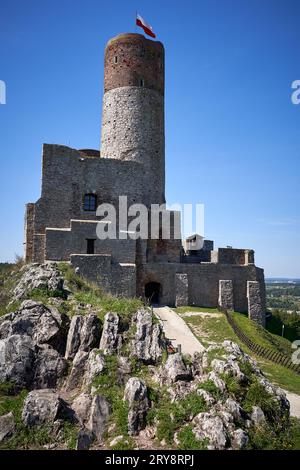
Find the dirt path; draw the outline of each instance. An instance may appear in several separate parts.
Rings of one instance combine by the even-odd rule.
[[[300,419],[300,395],[294,394],[296,393],[289,392],[285,390],[285,392],[290,403],[290,415],[296,417]]]
[[[175,348],[179,344],[181,345],[182,353],[185,354],[189,354],[193,355],[196,351],[197,352],[201,351],[205,349],[203,345],[199,342],[183,319],[169,307],[156,307],[152,309],[159,320],[160,319],[166,336],[172,343]]]

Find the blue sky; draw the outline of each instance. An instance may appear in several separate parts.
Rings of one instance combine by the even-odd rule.
[[[0,79],[7,83],[7,105],[0,105],[0,189],[2,205],[0,241],[0,261],[13,260],[15,253],[22,254],[24,205],[37,200],[40,193],[41,148],[43,142],[69,145],[75,148],[99,148],[103,81],[103,51],[108,38],[122,32],[135,31],[135,9],[149,22],[166,48],[166,155],[167,199],[169,203],[205,203],[205,235],[219,246],[232,245],[236,247],[256,249],[256,265],[264,267],[266,275],[300,277],[300,202],[299,187],[300,165],[300,105],[296,106],[291,103],[291,83],[300,77],[299,53],[300,35],[300,2],[296,0],[125,0],[0,0]]]

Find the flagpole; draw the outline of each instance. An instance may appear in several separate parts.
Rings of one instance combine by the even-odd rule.
[[[137,8],[135,11],[135,34],[137,31],[137,27],[136,23],[137,15]]]

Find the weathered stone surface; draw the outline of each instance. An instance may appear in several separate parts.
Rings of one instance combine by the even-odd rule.
[[[105,315],[103,329],[100,344],[100,350],[102,350],[104,354],[112,354],[117,351],[119,343],[119,339],[118,335],[119,329],[119,316],[115,313],[110,312]]]
[[[94,439],[94,436],[92,432],[84,428],[82,429],[80,429],[78,435],[76,443],[76,450],[88,450]]]
[[[4,439],[9,437],[14,433],[15,429],[15,422],[14,417],[12,412],[9,413],[5,415],[1,416],[0,417],[0,441],[1,443]]]
[[[176,299],[175,303],[176,307],[185,306],[189,305],[188,298],[188,275],[186,274],[176,274],[175,277],[175,281]]]
[[[89,353],[84,351],[78,351],[75,357],[73,362],[71,371],[67,381],[66,388],[69,392],[81,386],[83,382],[85,373],[86,373],[86,368],[89,355]]]
[[[145,427],[146,423],[146,418],[147,412],[149,408],[149,401],[148,397],[147,388],[144,382],[138,378],[132,376],[128,381],[126,385],[124,395],[124,399],[128,404],[129,408],[128,419],[128,431],[129,435],[136,435],[139,431]]]
[[[73,316],[71,322],[67,340],[66,353],[65,355],[66,359],[73,359],[79,350],[85,351],[89,351],[94,348],[98,346],[100,340],[101,328],[101,323],[98,317],[94,314],[90,314],[85,316],[79,315]]]
[[[48,423],[53,423],[58,416],[62,406],[62,402],[58,395],[54,390],[48,389],[44,389],[42,390],[35,390],[30,392],[25,400],[24,406],[22,414],[22,418],[25,425],[30,427],[37,425],[42,425]]]
[[[87,424],[87,429],[89,429],[97,439],[100,443],[101,441],[107,425],[108,419],[110,412],[110,408],[109,404],[105,398],[99,395],[98,395],[93,398],[90,410],[90,415],[89,420]]]
[[[84,427],[88,421],[90,416],[90,412],[92,401],[92,396],[88,393],[82,393],[73,401],[72,406],[73,411],[74,409],[75,416],[78,421],[82,427]]]
[[[208,439],[209,443],[208,448],[211,449],[216,449],[220,450],[226,448],[228,441],[228,437],[226,429],[221,418],[213,414],[204,412],[199,414],[195,417],[193,421],[196,425],[193,430],[194,434],[198,440]]]
[[[226,385],[224,381],[213,371],[211,371],[208,375],[208,380],[211,380],[214,384],[221,392],[225,392],[226,390]]]
[[[86,370],[84,378],[84,383],[87,387],[88,386],[92,384],[94,378],[95,378],[102,373],[105,367],[105,360],[103,356],[98,349],[93,349],[89,354],[86,366]]]
[[[253,406],[252,408],[251,417],[251,421],[256,425],[258,425],[264,422],[265,422],[265,417],[264,413],[260,407],[258,406]]]
[[[250,319],[256,322],[265,328],[266,317],[265,319],[265,296],[264,289],[262,292],[262,285],[257,281],[247,281],[247,288],[248,310],[248,315]]]
[[[213,405],[215,402],[215,400],[210,393],[200,388],[200,389],[197,390],[197,394],[203,398],[205,402],[209,407]]]
[[[236,429],[233,433],[231,437],[231,440],[232,448],[238,450],[246,448],[248,444],[249,440],[249,438],[247,434],[244,430],[240,429]]]
[[[41,265],[37,264],[27,265],[21,278],[14,290],[14,298],[18,300],[25,298],[27,293],[35,289],[47,289],[50,291],[63,291],[63,279],[60,275],[56,263],[50,262],[52,263],[45,263]]]
[[[3,340],[0,340],[0,382],[9,381],[15,383],[18,388],[30,388],[32,381],[34,370],[35,353],[36,347],[30,337],[26,335],[13,335]]]
[[[11,324],[11,334],[26,335],[30,336],[36,344],[50,344],[55,349],[64,354],[67,335],[67,329],[69,321],[67,316],[59,313],[55,307],[47,307],[41,303],[31,300],[26,300],[21,305],[18,311],[14,315]]]
[[[167,377],[171,382],[175,382],[179,380],[190,380],[192,379],[190,367],[186,366],[180,353],[176,353],[170,355],[167,360],[164,367],[165,372]]]
[[[81,340],[80,335],[84,320],[84,317],[81,315],[76,315],[72,317],[72,318],[67,338],[67,343],[66,348],[65,357],[67,360],[72,359],[74,358],[79,349]]]
[[[99,318],[94,314],[89,314],[84,317],[84,321],[81,329],[80,336],[80,350],[89,351],[94,348],[98,347],[100,339],[101,333],[101,323]]]
[[[234,310],[233,291],[233,284],[232,280],[219,280],[219,296],[218,303],[220,307],[226,310],[232,311]]]
[[[57,351],[50,346],[46,344],[38,347],[35,362],[35,371],[34,375],[33,380],[34,387],[38,389],[51,388],[56,388],[61,380],[65,375],[67,371],[68,364],[64,357],[60,355]]]
[[[148,309],[139,309],[134,319],[136,326],[136,333],[133,342],[133,353],[138,359],[147,364],[155,364],[161,359],[163,351],[165,348],[165,342],[161,325],[158,323],[153,324],[152,312]]]
[[[227,358],[227,361],[223,360],[215,359],[211,362],[211,365],[215,372],[219,374],[225,374],[230,376],[235,377],[241,382],[245,381],[245,376],[241,371],[238,362],[234,360],[231,358]]]
[[[235,421],[240,421],[244,413],[243,410],[240,405],[236,401],[231,398],[228,398],[225,403],[225,408],[230,412],[233,417]]]

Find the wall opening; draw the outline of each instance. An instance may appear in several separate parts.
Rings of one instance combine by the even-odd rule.
[[[145,285],[145,298],[152,304],[159,304],[161,297],[161,284],[157,282],[150,282]]]
[[[87,243],[87,254],[94,254],[95,250],[95,239],[86,239]]]
[[[88,193],[84,195],[83,208],[86,211],[96,211],[97,207],[97,195],[92,193]]]

